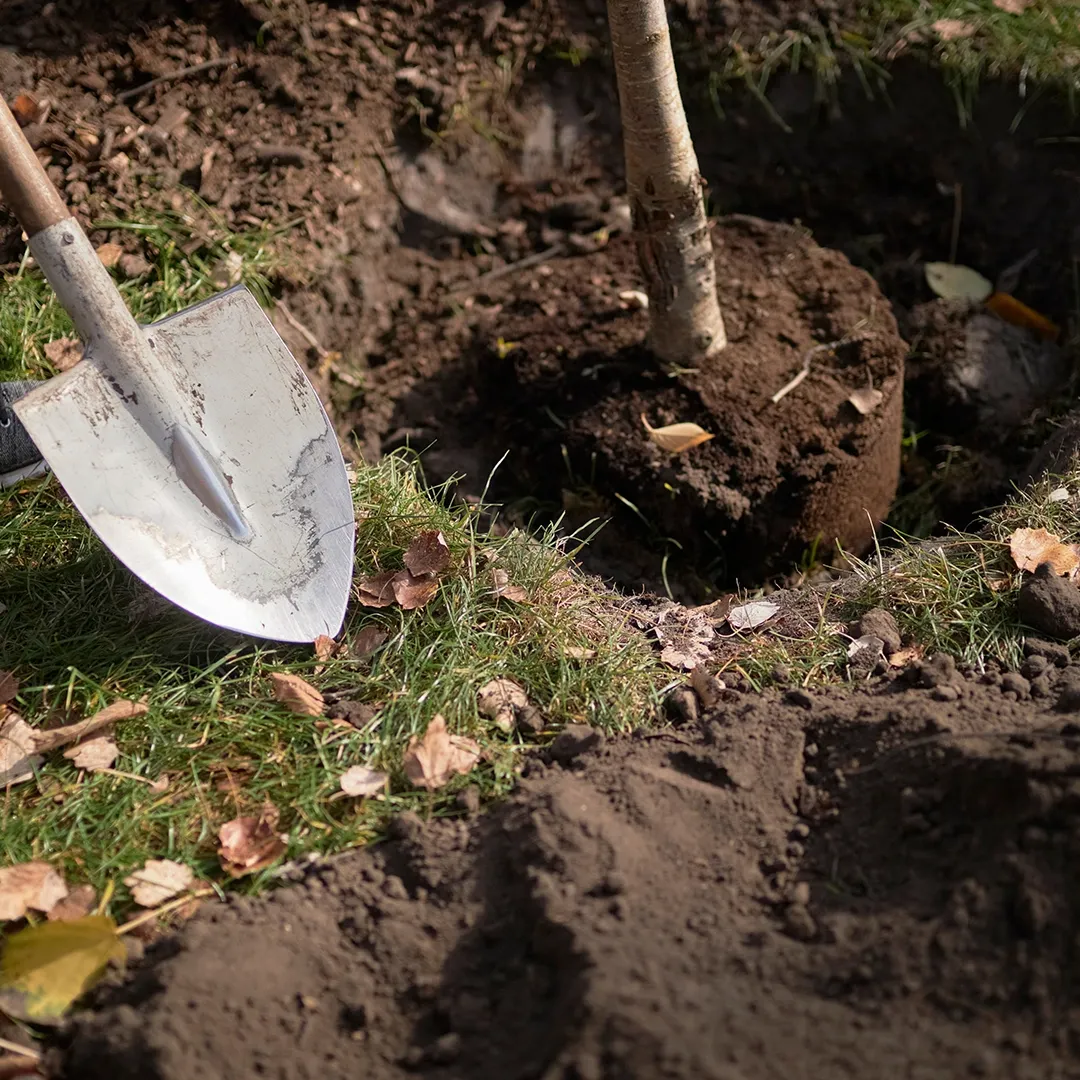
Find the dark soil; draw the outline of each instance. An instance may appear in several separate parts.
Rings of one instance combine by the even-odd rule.
[[[1080,668],[1057,669],[1039,656],[1020,674],[977,683],[962,679],[948,663],[929,665],[908,689],[893,683],[849,694],[725,695],[722,704],[681,729],[603,742],[574,728],[528,766],[518,794],[485,818],[424,823],[411,814],[396,819],[388,843],[311,868],[299,884],[258,903],[240,898],[205,911],[182,934],[154,946],[125,982],[99,991],[66,1033],[59,1074],[80,1080],[300,1077],[624,1078],[926,1077],[1073,1077],[1080,1071],[1076,983],[1080,833],[1075,775],[1080,761],[1080,727],[1049,705],[1062,690],[1074,705]]]

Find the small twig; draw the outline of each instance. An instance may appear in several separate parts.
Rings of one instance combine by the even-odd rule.
[[[153,909],[147,911],[120,926],[115,933],[119,936],[125,934],[156,917],[169,913],[194,900],[199,899],[215,894],[216,890],[208,887],[191,892]]]
[[[448,294],[450,298],[477,292],[480,287],[500,278],[537,266],[564,253],[566,249],[564,245],[560,243],[526,257],[487,272],[469,284],[456,288]]]
[[[362,389],[363,385],[362,381],[348,372],[343,370],[334,362],[333,358],[338,355],[326,349],[309,329],[300,320],[296,318],[282,301],[278,301],[276,307],[282,314],[286,320],[307,342],[317,353],[321,361],[325,363],[339,380],[354,389]]]
[[[859,331],[867,324],[867,319],[861,319],[847,335],[835,341],[817,345],[811,348],[804,354],[800,371],[786,384],[771,397],[771,403],[776,404],[797,387],[808,377],[813,357],[822,352],[831,352],[840,347],[853,341],[859,336]]]
[[[6,1039],[0,1038],[0,1049],[2,1049],[35,1060],[41,1060],[41,1054],[37,1051]]]
[[[231,55],[218,58],[177,70],[155,78],[139,86],[122,92],[116,95],[117,101],[122,102],[133,98],[154,87],[212,69],[229,65],[235,61]]]

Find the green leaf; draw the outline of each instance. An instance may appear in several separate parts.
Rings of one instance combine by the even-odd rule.
[[[0,964],[0,1009],[16,1019],[41,1023],[58,1022],[72,1003],[100,978],[110,961],[124,962],[126,952],[113,920],[107,916],[91,915],[76,920],[46,922],[18,931],[7,939]]]

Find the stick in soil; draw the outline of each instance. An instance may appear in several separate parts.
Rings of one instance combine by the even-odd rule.
[[[187,67],[178,70],[155,78],[139,86],[122,92],[116,95],[117,101],[122,102],[138,96],[144,92],[160,85],[178,80],[194,74],[220,67],[227,66],[235,61],[232,56],[225,56]]]
[[[772,403],[776,404],[802,383],[808,377],[813,357],[822,352],[831,352],[836,349],[855,340],[862,327],[866,325],[867,319],[862,319],[855,326],[850,333],[835,341],[817,345],[809,349],[804,355],[800,371],[786,384],[777,391],[770,399]]]

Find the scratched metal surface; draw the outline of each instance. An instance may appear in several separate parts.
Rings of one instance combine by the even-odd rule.
[[[135,324],[85,236],[73,223],[62,222],[34,238],[32,250],[87,344],[85,360],[21,400],[16,411],[82,515],[127,568],[174,603],[209,621],[241,632],[283,641],[306,641],[339,631],[350,591],[355,527],[350,491],[337,438],[313,387],[249,291],[240,286],[144,329]],[[180,478],[172,447],[178,427],[186,429],[218,467],[252,535],[246,540],[235,539],[224,520]]]

